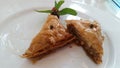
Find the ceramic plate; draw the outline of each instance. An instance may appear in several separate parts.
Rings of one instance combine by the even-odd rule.
[[[37,63],[33,64],[27,59],[25,58],[20,57],[25,51],[29,46],[32,39],[40,30],[48,15],[49,14],[38,13],[33,10],[38,9],[42,10],[45,9],[51,9],[49,8],[53,7],[54,3],[55,2],[47,0],[43,1],[39,0],[40,1],[34,0],[30,0],[32,1],[26,0],[22,0],[14,1],[14,0],[8,4],[5,2],[8,5],[6,5],[4,10],[7,10],[8,7],[8,11],[3,12],[4,13],[1,12],[0,14],[3,15],[3,20],[1,17],[0,28],[0,67],[3,68],[114,68],[117,57],[116,58],[118,47],[118,45],[120,45],[119,41],[118,41],[120,37],[118,36],[120,33],[120,25],[119,20],[118,20],[112,16],[96,8],[90,7],[86,5],[81,4],[76,2],[69,2],[65,3],[62,7],[69,7],[75,9],[78,13],[78,15],[76,16],[67,15],[61,17],[61,21],[64,25],[65,27],[65,23],[64,20],[69,19],[88,19],[92,21],[96,20],[97,21],[100,23],[103,33],[103,34],[105,38],[103,46],[104,50],[103,61],[103,63],[99,65],[95,64],[85,53],[83,49],[81,47],[77,46],[73,43],[71,44],[67,44],[70,45],[60,49],[59,49],[54,53],[53,53],[38,61]],[[69,46],[73,46],[71,47],[73,48],[69,47]]]

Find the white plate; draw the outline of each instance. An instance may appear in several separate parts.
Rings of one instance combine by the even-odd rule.
[[[108,14],[101,11],[101,10],[84,5],[73,2],[67,2],[64,6],[70,7],[77,10],[78,11],[78,15],[79,16],[75,17],[69,15],[67,16],[63,16],[61,19],[64,24],[63,20],[68,19],[78,19],[83,18],[93,20],[97,20],[101,25],[105,39],[103,47],[104,49],[103,63],[99,65],[97,65],[87,56],[86,55],[82,48],[77,46],[74,46],[74,44],[68,44],[73,46],[71,47],[73,48],[67,47],[63,48],[48,56],[39,61],[35,64],[33,64],[28,60],[24,58],[22,58],[19,56],[25,52],[25,51],[29,46],[30,42],[32,39],[39,31],[45,21],[48,14],[43,14],[35,12],[34,9],[47,9],[53,6],[54,1],[50,2],[49,0],[42,1],[38,1],[32,0],[31,1],[30,3],[29,0],[23,0],[25,1],[19,0],[17,2],[13,1],[10,5],[12,5],[12,3],[15,3],[14,6],[16,8],[12,8],[12,12],[11,12],[5,16],[5,12],[4,14],[0,13],[1,14],[3,15],[4,19],[3,18],[4,21],[3,22],[1,18],[0,29],[0,67],[3,68],[115,68],[114,66],[118,67],[120,62],[119,62],[119,59],[118,57],[120,57],[120,53],[116,52],[119,51],[120,43],[119,44],[120,36],[119,38],[120,30],[120,21]],[[117,62],[119,63],[116,64],[116,61]],[[10,4],[6,5],[9,6],[9,5]]]

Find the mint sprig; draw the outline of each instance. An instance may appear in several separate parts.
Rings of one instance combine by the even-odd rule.
[[[46,13],[50,13],[50,14],[58,16],[58,19],[60,15],[64,15],[68,14],[76,16],[77,14],[77,13],[74,9],[68,8],[64,8],[60,10],[59,10],[62,5],[64,2],[64,0],[60,0],[59,2],[55,1],[54,4],[55,2],[54,8],[53,6],[52,10],[41,10],[43,11],[39,10],[35,10],[38,12]]]

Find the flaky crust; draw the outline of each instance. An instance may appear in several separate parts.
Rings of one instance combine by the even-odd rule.
[[[100,64],[102,61],[103,50],[102,46],[104,38],[101,33],[101,29],[100,26],[96,21],[92,22],[91,22],[87,20],[69,20],[65,21],[67,22],[67,27],[70,33],[71,33],[78,38],[79,41],[83,40],[82,41],[86,44],[82,45],[82,46],[88,55],[98,64]]]
[[[66,31],[66,30],[63,26],[62,24],[61,26],[59,19],[58,20],[57,16],[51,15],[49,15],[46,22],[44,24],[42,28],[39,33],[35,36],[31,42],[30,46],[23,56],[27,58],[32,58],[34,57],[43,55],[43,54],[55,49],[66,45],[68,43],[72,41],[74,37]]]

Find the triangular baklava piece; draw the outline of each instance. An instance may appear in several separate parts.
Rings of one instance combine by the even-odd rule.
[[[43,54],[45,54],[53,50],[64,46],[68,43],[72,41],[74,38],[72,35],[67,32],[65,28],[60,22],[57,16],[53,15],[49,15],[46,22],[44,24],[42,28],[38,34],[34,37],[31,43],[29,48],[28,49],[25,53],[24,55],[23,53],[23,57],[30,58],[38,57],[39,56],[43,56]]]
[[[69,20],[65,21],[67,22],[67,27],[69,32],[75,36],[76,36],[76,39],[77,37],[80,42],[82,40],[84,43],[84,45],[82,45],[83,49],[85,50],[89,57],[90,57],[98,64],[100,64],[102,61],[103,50],[102,46],[104,38],[101,33],[101,27],[100,26],[96,21],[92,22],[91,22],[87,20]]]

